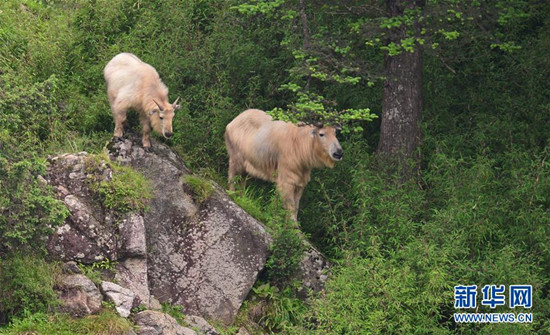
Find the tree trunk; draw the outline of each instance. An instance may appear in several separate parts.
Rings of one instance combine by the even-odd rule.
[[[419,158],[413,156],[421,140],[421,131],[420,124],[423,105],[422,88],[422,48],[417,44],[412,53],[404,50],[398,55],[393,56],[385,55],[386,80],[384,84],[384,93],[381,124],[381,132],[377,151],[380,161],[392,171],[397,170],[403,178],[408,179],[412,173],[412,167],[411,162]],[[389,17],[402,16],[405,9],[422,8],[424,4],[423,0],[410,1],[404,0],[387,0]],[[414,30],[416,34],[419,29],[418,24],[412,27],[403,24],[399,27],[393,29],[390,40],[399,45],[402,39],[407,38],[407,30]]]

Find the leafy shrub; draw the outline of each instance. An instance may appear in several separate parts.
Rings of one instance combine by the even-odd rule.
[[[148,202],[152,197],[153,188],[150,181],[144,176],[132,168],[127,166],[123,166],[111,161],[105,155],[91,156],[87,160],[87,171],[93,175],[95,173],[97,176],[89,180],[88,183],[93,191],[97,193],[103,205],[109,209],[116,209],[118,213],[124,213],[132,211],[145,211]],[[112,178],[104,181],[98,171],[102,165],[112,169]]]
[[[316,323],[311,326],[318,334],[350,334],[425,333],[438,333],[440,324],[446,321],[439,308],[452,300],[452,289],[449,284],[448,274],[440,262],[438,251],[432,245],[413,245],[400,252],[398,257],[383,256],[376,247],[369,248],[368,257],[358,257],[353,255],[333,269],[333,274],[326,287],[326,293],[316,300],[309,316]],[[435,249],[428,252],[420,250],[430,247]]]
[[[59,92],[59,81],[55,75],[50,76],[47,80],[29,84],[25,83],[16,73],[8,72],[0,75],[0,83],[7,88],[0,93],[0,128],[3,132],[4,149],[0,147],[12,156],[20,157],[32,152],[41,151],[47,148],[48,143],[57,141],[66,136],[69,114],[58,105],[56,96]]]
[[[53,233],[53,228],[63,223],[69,213],[63,203],[53,197],[51,188],[45,185],[40,176],[46,172],[46,160],[36,158],[32,159],[24,159],[14,163],[0,156],[0,251],[6,252],[31,248],[35,250],[44,250],[43,243],[48,234]]]
[[[292,286],[288,286],[281,290],[276,286],[273,286],[268,283],[258,282],[253,291],[257,298],[263,299],[265,305],[262,309],[262,315],[259,320],[254,320],[266,329],[272,332],[287,332],[292,330],[296,324],[300,324],[305,312],[305,304],[295,296],[294,290]]]
[[[128,319],[120,317],[114,310],[104,309],[100,314],[87,316],[82,318],[73,318],[67,314],[48,314],[44,313],[28,314],[22,317],[14,319],[8,328],[2,330],[2,334],[54,334],[59,335],[92,334],[102,335],[123,334],[133,330],[133,325]]]
[[[15,1],[9,0],[0,2],[0,20],[3,24],[0,28],[0,67],[4,70],[15,71],[23,80],[38,81],[44,81],[53,74],[61,75],[65,74],[70,75],[66,68],[68,62],[67,51],[72,40],[72,31],[69,27],[72,14],[77,3],[73,1],[45,1],[40,3],[33,1]]]
[[[21,255],[17,254],[9,258],[5,258],[0,261],[0,286],[3,288],[0,291],[0,314],[5,322],[7,317],[20,316],[26,313],[47,312],[57,305],[57,296],[53,289],[57,275],[61,272],[57,265],[48,263],[36,256],[31,254],[27,255]]]
[[[305,236],[296,225],[294,221],[290,219],[289,213],[283,208],[281,198],[276,190],[267,191],[265,195],[255,191],[253,186],[245,188],[244,193],[237,192],[233,193],[232,197],[235,202],[251,215],[263,223],[269,228],[273,241],[269,249],[270,254],[266,264],[266,270],[262,277],[264,280],[280,286],[286,285],[297,270],[304,253],[306,251]]]
[[[211,181],[205,179],[194,175],[189,175],[185,176],[184,181],[185,184],[190,187],[194,195],[195,201],[199,204],[201,204],[209,198],[215,190],[214,186]]]
[[[112,275],[115,271],[115,267],[117,263],[116,261],[112,261],[109,259],[103,259],[105,260],[95,262],[89,265],[79,263],[78,266],[82,273],[98,286],[100,285],[104,278],[103,276],[106,272],[110,272]]]
[[[183,307],[179,306],[172,305],[168,303],[163,303],[162,306],[162,312],[167,314],[173,317],[179,324],[184,326],[186,325],[184,321],[185,317],[185,315],[183,312]]]
[[[285,225],[275,230],[272,235],[273,239],[273,243],[270,247],[270,255],[266,263],[266,279],[276,284],[281,285],[286,284],[289,279],[295,274],[298,269],[306,248],[303,235],[299,229],[286,225]]]

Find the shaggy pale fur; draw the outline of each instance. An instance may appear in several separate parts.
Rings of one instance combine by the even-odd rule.
[[[306,126],[300,127],[293,124],[281,121],[275,121],[263,111],[255,109],[249,109],[242,113],[226,126],[225,141],[229,157],[229,169],[228,173],[230,190],[234,190],[234,177],[246,173],[258,178],[276,183],[286,208],[291,212],[292,219],[296,221],[299,204],[303,191],[310,179],[311,169],[321,167],[334,167],[335,161],[340,160],[342,156],[342,149],[336,137],[335,129],[331,127],[318,128],[313,126]]]
[[[144,147],[150,147],[150,133],[151,127],[157,132],[167,138],[172,137],[172,121],[175,110],[180,108],[176,101],[171,105],[168,100],[168,89],[162,82],[156,70],[150,65],[142,61],[134,55],[129,53],[121,53],[114,57],[104,68],[104,76],[107,83],[107,92],[115,123],[114,135],[117,139],[123,136],[126,114],[129,109],[136,110],[139,114],[143,130],[142,142]]]

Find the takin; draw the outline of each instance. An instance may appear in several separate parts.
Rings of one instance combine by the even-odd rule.
[[[336,137],[336,127],[327,127],[307,125],[298,126],[289,122],[275,121],[263,111],[255,109],[247,109],[226,126],[225,137],[226,146],[229,156],[229,166],[228,177],[230,190],[234,191],[234,177],[247,173],[252,176],[268,181],[275,182],[283,201],[284,207],[290,212],[292,220],[297,221],[297,214],[302,193],[309,180],[312,168],[326,167],[333,168],[336,162],[343,158],[343,150]]]
[[[150,136],[151,129],[169,139],[172,135],[172,121],[174,114],[180,107],[177,103],[178,99],[171,105],[168,100],[168,88],[161,80],[156,70],[150,65],[142,61],[132,53],[119,53],[104,67],[104,75],[107,85],[107,92],[115,123],[114,138],[122,138],[128,110],[132,109],[138,112],[143,130],[142,145],[146,148],[151,147]]]

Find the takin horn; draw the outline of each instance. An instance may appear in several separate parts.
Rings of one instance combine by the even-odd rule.
[[[161,104],[157,103],[157,101],[153,99],[153,100],[158,107],[161,112],[163,109],[160,105]]]
[[[178,95],[178,98],[174,101],[172,105],[174,109],[179,109],[180,107],[181,106],[176,103],[178,102],[180,98]]]

